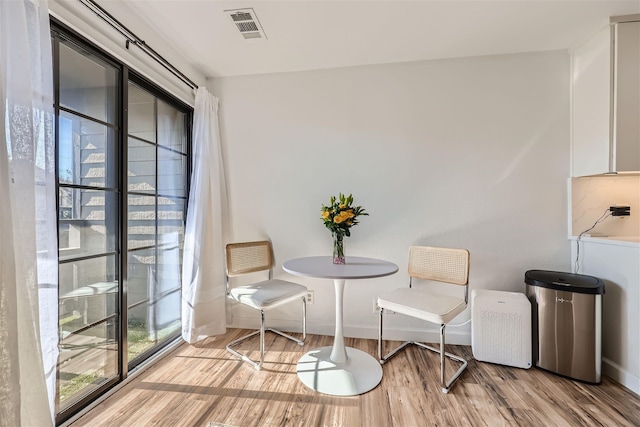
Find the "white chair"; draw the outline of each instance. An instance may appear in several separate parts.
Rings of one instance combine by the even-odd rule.
[[[261,369],[264,361],[264,339],[265,331],[270,331],[289,339],[302,346],[306,338],[306,300],[307,288],[299,284],[277,279],[272,279],[273,260],[271,243],[267,241],[234,243],[226,245],[226,276],[227,296],[240,303],[258,310],[260,314],[260,330],[233,341],[225,347],[228,351],[245,361],[251,364],[257,369]],[[302,340],[298,339],[275,329],[269,328],[265,329],[265,311],[296,300],[302,301]],[[241,342],[252,337],[260,333],[260,359],[258,363],[232,348]],[[230,278],[239,276],[268,270],[268,280],[248,285],[230,287]]]
[[[452,385],[460,376],[467,366],[467,362],[464,358],[445,352],[445,328],[447,324],[467,307],[468,294],[469,252],[465,249],[438,248],[421,246],[411,246],[409,252],[408,272],[410,279],[408,288],[400,288],[379,296],[377,302],[380,308],[378,348],[378,359],[383,364],[407,346],[413,344],[440,354],[440,381],[443,393],[447,393]],[[435,348],[420,342],[412,341],[407,341],[383,357],[382,352],[382,341],[383,319],[386,310],[416,318],[440,325],[440,348]],[[418,283],[413,279],[459,285],[464,287],[464,296],[450,296],[428,290],[434,283]],[[445,356],[462,364],[458,370],[449,380],[445,381]]]

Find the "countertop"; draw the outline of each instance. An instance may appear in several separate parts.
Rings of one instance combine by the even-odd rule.
[[[612,236],[594,235],[590,235],[584,234],[580,239],[581,242],[588,242],[593,243],[613,245],[633,247],[640,248],[640,236]],[[576,241],[578,236],[569,236],[569,240]]]

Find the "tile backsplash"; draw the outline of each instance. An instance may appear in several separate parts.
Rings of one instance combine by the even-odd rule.
[[[597,225],[594,229],[587,233],[592,235],[625,236],[640,236],[640,174],[627,175],[622,174],[611,176],[594,176],[571,178],[570,182],[571,202],[571,235],[576,236],[593,225],[612,204],[628,204],[631,208],[631,215],[627,217],[609,217]]]

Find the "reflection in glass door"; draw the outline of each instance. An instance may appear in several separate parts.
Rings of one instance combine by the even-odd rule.
[[[128,264],[127,281],[127,341],[129,366],[134,366],[156,347],[173,338],[180,332],[181,284],[181,263],[184,234],[184,224],[187,194],[186,183],[187,148],[186,133],[187,114],[166,103],[147,90],[139,83],[130,80],[128,88],[127,235]]]
[[[54,56],[58,65],[56,87],[58,186],[59,280],[59,324],[60,352],[58,368],[57,412],[61,412],[116,381],[119,376],[119,329],[118,310],[120,277],[118,263],[118,210],[119,203],[117,147],[119,127],[118,110],[120,70],[117,66],[61,37],[54,37]]]

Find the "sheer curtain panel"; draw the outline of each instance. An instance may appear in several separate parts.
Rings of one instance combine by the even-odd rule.
[[[54,424],[54,401],[58,335],[57,330],[57,284],[58,280],[55,181],[55,160],[51,44],[47,2],[31,0],[0,1],[0,134],[5,138],[0,153],[0,412],[0,426],[45,426]]]
[[[223,237],[223,229],[225,197],[225,185],[218,122],[218,99],[211,95],[206,88],[198,88],[196,95],[193,131],[193,167],[186,222],[182,281],[183,285],[182,298],[182,335],[184,340],[191,344],[210,336],[221,334],[226,331]]]

